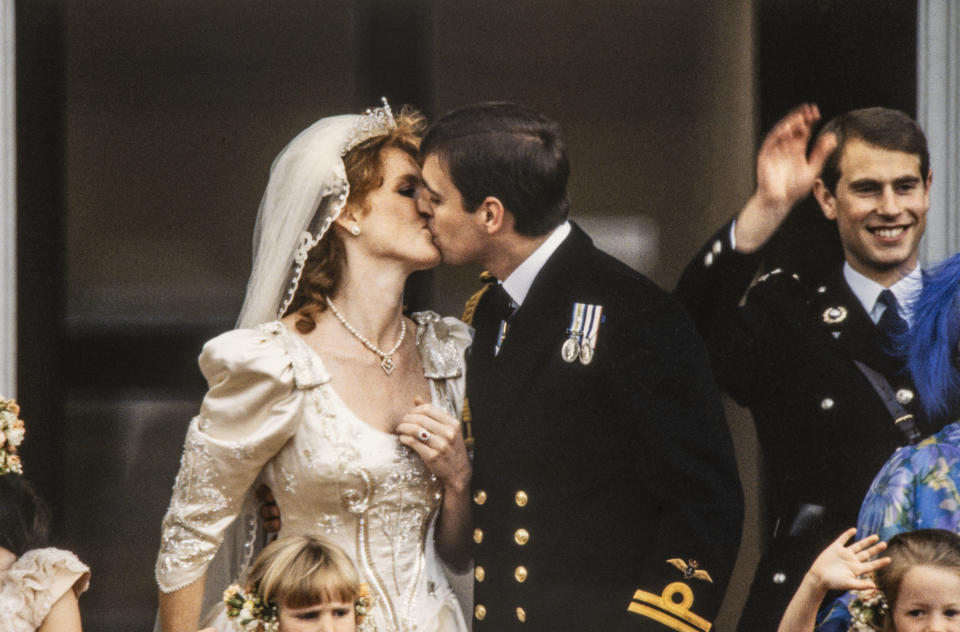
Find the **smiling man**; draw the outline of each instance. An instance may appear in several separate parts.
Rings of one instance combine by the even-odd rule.
[[[529,108],[512,103],[483,103],[451,112],[432,124],[422,144],[424,181],[430,193],[423,206],[446,264],[480,263],[498,278],[470,303],[475,333],[467,364],[467,393],[475,442],[472,487],[475,550],[474,631],[542,630],[547,631],[629,630],[710,632],[735,560],[742,521],[742,500],[729,434],[701,340],[681,307],[648,279],[598,249],[577,225],[569,221],[566,188],[569,167],[558,125]]]
[[[898,445],[914,442],[939,428],[946,419],[923,419],[913,387],[900,359],[888,352],[887,340],[910,325],[910,299],[923,283],[916,252],[924,230],[932,177],[925,137],[915,122],[902,112],[878,107],[852,111],[827,123],[808,157],[807,146],[820,115],[815,106],[804,105],[787,116],[767,135],[757,157],[757,190],[732,223],[722,228],[687,267],[675,293],[689,310],[707,343],[716,377],[723,390],[752,411],[765,462],[764,498],[769,528],[765,554],[756,573],[740,630],[774,629],[800,579],[819,551],[856,520],[859,507],[875,474]],[[845,259],[826,283],[810,286],[793,271],[774,269],[757,277],[765,247],[795,205],[812,190],[825,216],[836,223]]]

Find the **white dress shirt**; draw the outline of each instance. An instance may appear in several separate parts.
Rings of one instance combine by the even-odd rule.
[[[860,273],[852,268],[849,263],[845,262],[843,268],[843,275],[851,289],[873,321],[876,324],[886,309],[886,305],[878,300],[880,293],[885,289],[890,289],[897,301],[900,315],[908,324],[912,326],[913,311],[912,307],[913,301],[922,287],[922,274],[919,266],[915,267],[911,272],[887,288]]]
[[[503,288],[518,307],[522,304],[539,272],[553,253],[570,233],[571,229],[569,221],[565,221],[553,230],[545,241],[518,266],[503,282]]]

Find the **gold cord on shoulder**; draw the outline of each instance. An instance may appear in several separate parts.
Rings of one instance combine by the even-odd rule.
[[[483,295],[496,281],[496,277],[492,275],[489,271],[483,271],[480,276],[480,280],[484,285],[466,301],[461,320],[468,325],[472,325],[475,311]]]
[[[469,453],[472,454],[474,445],[474,438],[472,432],[472,416],[469,404],[469,398],[465,396],[463,401],[462,414],[462,431],[464,438],[464,443]]]

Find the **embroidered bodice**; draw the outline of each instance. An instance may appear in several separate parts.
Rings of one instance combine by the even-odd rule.
[[[53,548],[29,550],[14,561],[9,568],[0,569],[0,632],[33,632],[40,626],[54,604],[70,589],[78,596],[89,587],[89,569],[71,552]]]
[[[401,444],[395,435],[381,432],[356,417],[340,398],[320,358],[302,339],[277,321],[252,329],[231,331],[206,343],[199,362],[210,387],[198,416],[191,421],[170,507],[163,523],[162,546],[157,563],[157,579],[162,591],[171,592],[200,578],[219,547],[225,530],[240,512],[244,497],[259,479],[271,487],[282,515],[281,535],[308,533],[325,536],[351,555],[363,579],[371,585],[375,604],[364,628],[382,630],[465,630],[460,610],[435,551],[433,534],[436,515],[442,498],[441,486],[416,453]],[[426,377],[430,378],[433,402],[459,417],[463,396],[463,352],[470,340],[470,328],[455,319],[441,319],[433,313],[417,313],[417,340]]]

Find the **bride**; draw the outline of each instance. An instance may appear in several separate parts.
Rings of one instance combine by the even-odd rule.
[[[163,526],[156,571],[160,592],[159,620],[164,632],[196,631],[199,623],[229,630],[219,598],[226,585],[241,575],[256,541],[256,506],[250,490],[262,482],[270,487],[284,518],[280,535],[320,534],[347,551],[372,591],[373,605],[365,627],[382,631],[464,631],[468,629],[439,559],[458,569],[469,563],[469,461],[458,424],[464,391],[463,354],[471,339],[467,325],[426,312],[403,316],[403,286],[409,273],[436,265],[441,258],[417,204],[422,185],[415,157],[424,123],[422,116],[406,109],[395,117],[384,99],[384,107],[361,114],[323,118],[299,134],[276,158],[260,207],[254,239],[254,265],[237,328],[206,343],[198,361],[210,387],[197,416],[190,422],[179,473]]]

